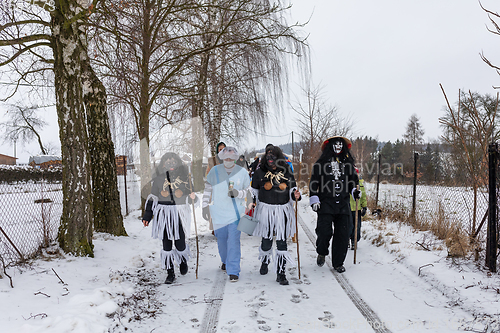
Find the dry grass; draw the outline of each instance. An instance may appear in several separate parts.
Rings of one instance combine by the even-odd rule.
[[[394,204],[390,206],[384,206],[381,215],[385,218],[403,223],[411,226],[415,229],[421,231],[431,231],[438,239],[443,240],[447,248],[449,257],[464,257],[473,251],[474,246],[470,241],[470,237],[462,227],[459,222],[450,218],[445,212],[442,202],[436,200],[437,208],[437,213],[432,215],[432,217],[425,219],[418,215],[418,211],[415,217],[411,215],[411,209],[409,209],[402,204]],[[373,197],[369,197],[368,200],[370,210],[375,211],[377,207],[373,206],[375,201]],[[372,240],[377,246],[382,241],[378,239]]]

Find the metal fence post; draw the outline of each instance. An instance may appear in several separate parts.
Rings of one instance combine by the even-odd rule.
[[[128,205],[127,186],[127,160],[125,155],[122,156],[123,161],[124,177],[124,191],[125,197],[126,215],[130,214],[129,213]]]
[[[489,211],[487,231],[486,252],[486,265],[491,272],[496,272],[497,248],[498,243],[496,226],[497,222],[497,194],[496,185],[497,181],[496,170],[498,163],[498,143],[491,143],[488,150],[489,160]]]
[[[375,204],[375,208],[378,208],[379,189],[380,179],[381,158],[381,156],[380,151],[379,153],[378,159],[377,176],[376,193]]]
[[[412,218],[415,219],[416,207],[416,194],[417,174],[417,166],[418,156],[419,156],[417,152],[414,152],[414,170],[413,189],[413,194],[412,213]]]

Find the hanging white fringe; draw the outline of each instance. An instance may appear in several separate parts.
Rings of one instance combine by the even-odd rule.
[[[175,257],[176,256],[175,251],[172,250],[170,251],[161,250],[161,255],[160,255],[162,267],[162,269],[172,269],[174,268],[173,265]]]
[[[273,248],[272,248],[267,251],[263,251],[260,245],[259,248],[259,255],[258,259],[262,262],[268,264],[269,264],[273,255]]]
[[[153,203],[152,237],[163,240],[165,229],[167,233],[167,239],[172,240],[176,240],[180,238],[179,233],[179,217],[186,238],[190,238],[191,216],[190,205],[165,205]]]
[[[291,202],[281,205],[271,205],[259,201],[255,210],[255,216],[259,221],[253,233],[254,236],[260,236],[268,239],[272,239],[274,233],[277,240],[285,240],[293,235],[295,231],[295,213]],[[285,233],[285,216],[286,218],[286,236]]]
[[[148,201],[152,200],[153,201],[152,208],[151,208],[154,212],[154,210],[158,204],[158,197],[156,195],[150,194],[149,194],[146,200],[145,205],[145,210],[147,207]]]
[[[190,249],[188,245],[186,243],[186,247],[185,250],[181,251],[179,251],[176,249],[173,250],[174,252],[175,261],[179,264],[181,263],[183,259],[187,262],[188,262],[191,257]]]
[[[284,273],[284,271],[282,271],[278,272],[278,267],[283,268],[285,267],[280,265],[278,265],[284,261],[287,264],[292,267],[296,267],[296,263],[295,262],[288,251],[281,251],[277,250],[274,257],[273,262],[273,268],[274,272],[280,273]]]

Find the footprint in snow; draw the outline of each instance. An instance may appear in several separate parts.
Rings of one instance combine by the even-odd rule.
[[[335,324],[333,321],[333,317],[335,317],[328,311],[324,311],[324,317],[318,317],[318,320],[322,321],[324,326],[328,328],[335,328],[336,325]]]

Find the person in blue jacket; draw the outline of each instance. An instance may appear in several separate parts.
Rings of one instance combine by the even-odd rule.
[[[212,168],[207,176],[204,193],[204,197],[212,197],[211,205],[207,202],[203,202],[202,206],[203,218],[208,221],[211,216],[214,229],[214,233],[217,239],[218,249],[222,264],[221,268],[227,272],[230,281],[234,282],[238,281],[240,272],[240,260],[241,256],[240,237],[241,233],[237,228],[240,217],[245,214],[245,198],[249,195],[250,181],[249,175],[245,169],[235,164],[239,156],[238,151],[233,147],[227,146],[218,153],[218,157],[224,162]]]

